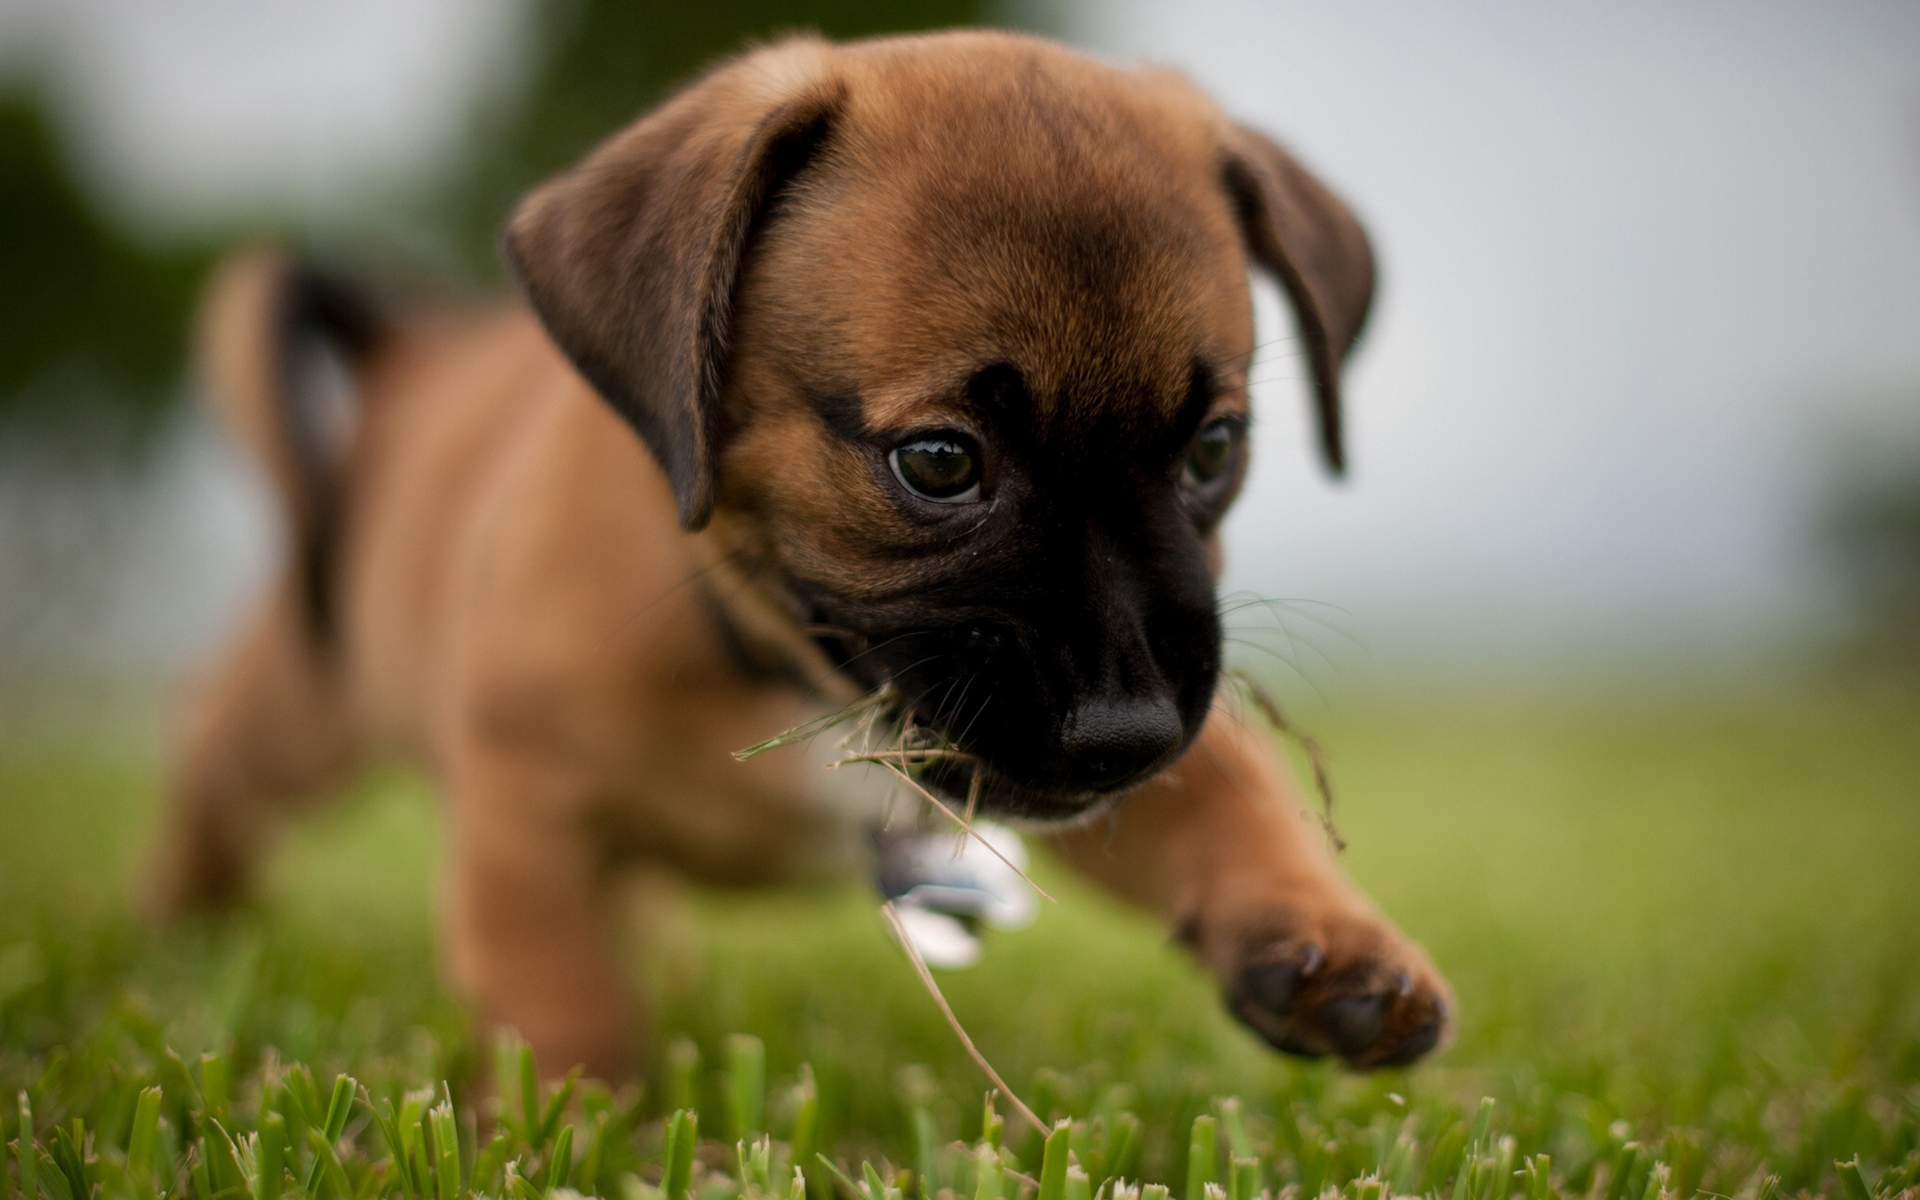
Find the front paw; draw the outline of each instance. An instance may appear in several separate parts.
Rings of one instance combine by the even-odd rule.
[[[1449,1031],[1452,1006],[1449,988],[1421,950],[1380,917],[1366,912],[1313,915],[1281,909],[1240,925],[1211,954],[1224,981],[1228,1009],[1280,1051],[1308,1058],[1338,1055],[1352,1068],[1364,1070],[1408,1065],[1438,1046]]]

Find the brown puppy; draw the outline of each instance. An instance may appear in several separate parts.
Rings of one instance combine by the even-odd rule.
[[[1058,851],[1117,892],[1157,909],[1222,982],[1231,1009],[1280,1049],[1373,1066],[1411,1061],[1439,1042],[1449,1019],[1446,986],[1426,958],[1344,881],[1306,822],[1273,748],[1218,704],[1217,525],[1245,474],[1251,261],[1277,274],[1292,301],[1316,381],[1326,457],[1339,469],[1338,366],[1364,320],[1373,282],[1368,244],[1350,213],[1277,146],[1229,120],[1174,74],[1113,68],[1025,36],[958,33],[844,45],[796,38],[721,65],[525,200],[504,240],[531,306],[482,317],[378,313],[344,291],[263,256],[237,259],[213,290],[203,339],[215,393],[288,498],[301,552],[199,703],[180,757],[163,879],[170,906],[217,903],[238,892],[270,814],[313,795],[371,753],[406,752],[433,766],[446,795],[451,850],[445,921],[452,972],[487,1018],[521,1029],[547,1069],[625,1070],[637,1025],[610,949],[608,883],[621,866],[653,862],[720,884],[788,880],[846,860],[859,816],[823,793],[829,777],[799,748],[737,762],[731,753],[874,687],[891,688],[902,725],[965,753],[930,767],[925,782],[993,813],[1051,823]]]

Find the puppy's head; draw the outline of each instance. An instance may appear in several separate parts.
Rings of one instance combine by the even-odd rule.
[[[1053,820],[1077,815],[1173,761],[1200,730],[1218,682],[1221,637],[1215,611],[1216,527],[1245,474],[1252,329],[1248,262],[1275,272],[1291,299],[1316,385],[1324,456],[1341,468],[1338,367],[1365,319],[1374,273],[1365,237],[1348,211],[1272,142],[1227,120],[1183,80],[1162,71],[1113,69],[1034,38],[972,32],[851,44],[796,39],[724,64],[528,197],[506,230],[506,250],[535,309],[585,377],[637,428],[670,478],[688,529],[710,523],[858,680],[895,685],[911,720],[939,732],[983,765],[981,803],[992,811]],[[964,793],[974,768],[957,766],[934,782]]]

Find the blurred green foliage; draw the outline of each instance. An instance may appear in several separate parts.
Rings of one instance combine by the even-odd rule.
[[[1920,455],[1915,455],[1898,470],[1885,470],[1874,476],[1849,478],[1829,505],[1825,534],[1851,593],[1856,624],[1848,656],[1856,666],[1909,672],[1920,667]]]
[[[464,258],[482,279],[501,279],[494,239],[502,219],[516,197],[541,178],[562,167],[709,64],[754,42],[808,29],[837,39],[976,23],[988,17],[992,7],[977,0],[735,0],[690,4],[651,0],[560,0],[546,4],[538,26],[549,51],[524,102],[478,140],[482,148],[465,179],[451,190],[451,217]]]
[[[143,246],[95,212],[61,160],[43,110],[28,95],[0,95],[0,281],[0,410],[30,398],[57,404],[77,390],[120,402],[149,407],[174,393],[169,385],[181,360],[194,293],[209,257],[201,251],[159,251]]]
[[[224,242],[272,230],[238,229],[201,247],[151,248],[116,226],[91,202],[62,158],[37,95],[17,92],[0,96],[0,415],[28,404],[64,405],[76,398],[107,401],[125,412],[150,414],[165,407],[176,394],[197,287]],[[505,282],[494,247],[497,228],[517,195],[658,100],[671,86],[752,40],[808,28],[839,38],[971,23],[988,11],[978,0],[708,0],[694,5],[656,0],[545,0],[535,19],[534,51],[542,58],[518,104],[479,116],[469,161],[450,171],[419,218],[454,249],[466,283],[497,288]]]

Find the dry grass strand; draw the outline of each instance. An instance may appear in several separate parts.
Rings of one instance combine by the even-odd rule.
[[[897,939],[906,952],[922,983],[932,996],[967,1053],[1024,1119],[1045,1138],[1051,1131],[1005,1082],[987,1059],[981,1054],[954,1013],[899,918],[897,909],[890,900],[881,905],[881,910]]]

